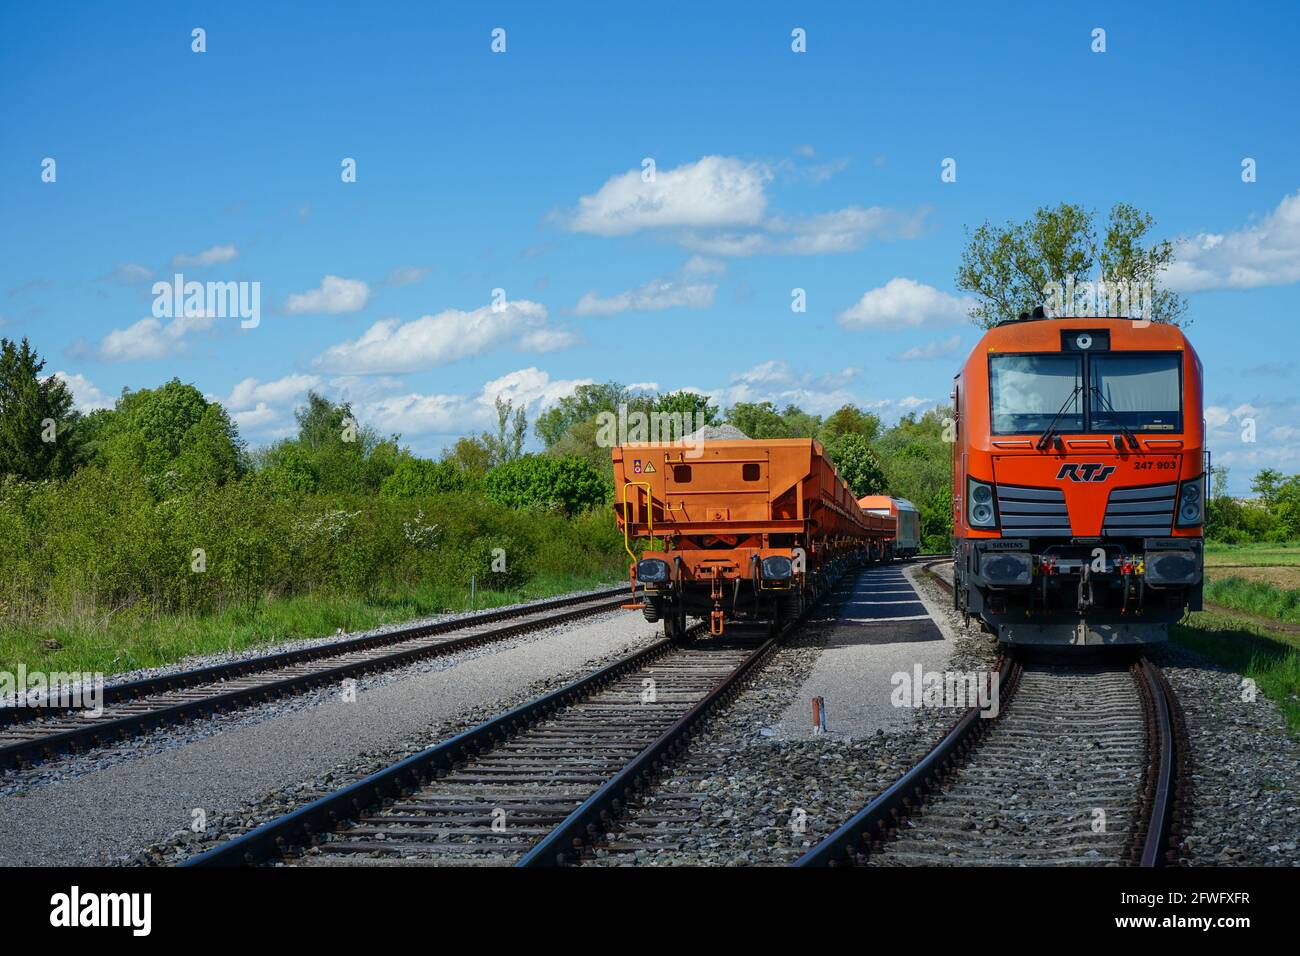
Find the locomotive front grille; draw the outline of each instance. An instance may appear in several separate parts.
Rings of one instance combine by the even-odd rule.
[[[1149,536],[1168,535],[1173,521],[1177,492],[1177,484],[1168,484],[1139,488],[1115,489],[1111,491],[1107,505],[1103,525],[1103,533],[1112,536]]]
[[[1070,521],[1063,491],[1058,488],[1039,488],[999,485],[995,486],[1001,527],[1005,536],[1067,537],[1071,535]]]

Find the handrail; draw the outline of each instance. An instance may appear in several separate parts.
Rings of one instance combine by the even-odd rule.
[[[624,520],[624,534],[625,550],[634,564],[636,560],[634,552],[630,549],[630,527],[634,523],[628,508],[627,489],[632,486],[644,486],[647,494],[647,519],[649,536],[653,537],[653,503],[652,484],[647,481],[625,481],[622,490],[622,497]]]

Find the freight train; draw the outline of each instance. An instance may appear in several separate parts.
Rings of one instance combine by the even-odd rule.
[[[955,380],[952,396],[956,429],[953,448],[954,606],[1010,644],[1073,645],[1142,644],[1166,639],[1168,625],[1202,604],[1203,536],[1210,469],[1204,442],[1201,361],[1183,333],[1174,326],[1114,318],[1046,319],[1040,313],[996,326],[981,338]]]
[[[616,493],[615,510],[632,566],[633,607],[641,609],[647,620],[664,622],[665,635],[679,639],[686,631],[688,617],[707,620],[712,634],[721,634],[728,621],[761,622],[775,632],[783,622],[799,616],[841,570],[855,563],[890,560],[895,556],[896,518],[862,509],[815,439],[754,440],[729,438],[703,441],[688,448],[670,444],[626,444],[612,449]],[[647,545],[638,558],[633,543]]]
[[[896,535],[893,546],[893,555],[900,558],[910,558],[916,556],[920,549],[920,512],[909,500],[880,495],[860,497],[858,504],[865,512],[892,517],[896,523]]]

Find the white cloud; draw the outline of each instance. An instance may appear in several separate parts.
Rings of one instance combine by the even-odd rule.
[[[529,332],[521,336],[518,341],[518,346],[521,351],[537,353],[547,353],[577,346],[584,342],[583,336],[571,330],[548,327]]]
[[[528,409],[530,419],[562,397],[571,394],[580,385],[592,383],[592,379],[554,380],[544,371],[531,367],[512,372],[486,383],[477,395],[406,393],[379,398],[358,409],[359,417],[383,431],[409,435],[461,435],[496,426],[493,402],[498,395]]]
[[[99,409],[110,408],[114,407],[114,401],[83,375],[74,373],[70,374],[63,371],[55,371],[51,377],[62,380],[71,391],[75,408],[85,413]]]
[[[1246,227],[1224,234],[1201,233],[1193,237],[1179,239],[1174,246],[1174,261],[1165,275],[1165,284],[1174,290],[1188,292],[1225,288],[1243,289],[1300,282],[1300,192],[1282,199],[1277,207],[1256,225]]]
[[[687,275],[723,274],[726,270],[726,263],[716,259],[712,259],[696,255],[690,258],[682,267],[682,272]]]
[[[265,404],[282,405],[297,399],[311,389],[320,389],[323,379],[314,375],[294,373],[272,381],[263,382],[251,377],[244,379],[235,385],[223,404],[232,409],[247,409],[251,406]]]
[[[397,373],[432,368],[482,353],[515,339],[523,347],[534,351],[572,342],[540,333],[551,331],[547,325],[547,310],[540,304],[526,300],[505,302],[499,310],[488,305],[469,312],[451,309],[404,323],[394,317],[376,322],[357,339],[330,347],[314,363],[324,370],[355,374],[383,372]]]
[[[647,229],[672,230],[671,238],[687,250],[711,256],[790,255],[814,255],[854,251],[873,238],[915,238],[921,231],[928,209],[905,212],[879,207],[850,206],[839,210],[801,217],[767,216],[767,185],[776,177],[774,168],[766,164],[719,156],[705,156],[697,162],[658,172],[654,182],[644,182],[639,168],[611,178],[594,194],[580,198],[577,211],[567,218],[570,230],[604,236],[625,235]],[[786,161],[777,165],[784,170],[795,168],[799,178],[822,181],[844,168],[844,160],[818,167],[796,168]]]
[[[231,417],[240,430],[259,431],[270,425],[285,420],[282,411],[270,408],[265,402],[258,402],[254,408],[241,411],[232,412]]]
[[[1270,397],[1249,402],[1213,404],[1205,406],[1203,413],[1206,421],[1206,446],[1213,450],[1215,469],[1229,469],[1229,487],[1233,495],[1249,495],[1251,481],[1258,470],[1271,467],[1289,475],[1300,471],[1300,432],[1293,424],[1300,419],[1300,400],[1289,398],[1274,399]]]
[[[97,357],[104,361],[128,361],[166,358],[181,353],[186,347],[186,336],[193,333],[205,331],[213,327],[217,317],[207,314],[194,316],[179,316],[172,319],[165,325],[157,318],[145,318],[124,329],[113,329],[102,339],[96,351]]]
[[[847,386],[860,375],[860,369],[848,368],[827,375],[795,374],[783,360],[771,360],[732,375],[729,386],[710,390],[693,388],[686,389],[708,395],[713,403],[724,407],[740,402],[755,403],[770,401],[779,408],[792,403],[813,414],[828,414],[848,403],[858,404],[857,397]]]
[[[763,216],[767,202],[765,188],[772,178],[772,171],[765,165],[722,156],[705,156],[696,162],[657,172],[653,182],[644,182],[640,168],[610,178],[596,193],[579,198],[578,209],[567,224],[573,231],[605,236],[625,235],[649,228],[678,227],[713,227],[757,224]]]
[[[902,361],[925,360],[939,358],[957,353],[961,346],[961,335],[955,335],[945,339],[932,341],[928,343],[905,350],[897,358]]]
[[[775,219],[766,225],[772,233],[789,235],[772,240],[770,244],[774,251],[792,255],[811,255],[854,251],[873,238],[914,238],[920,234],[926,210],[904,213],[878,206],[869,207],[849,206],[841,210],[789,220]]]
[[[681,237],[679,241],[682,247],[688,250],[710,256],[743,257],[754,255],[767,250],[767,238],[759,233],[719,233],[701,234],[687,233]]]
[[[688,232],[679,237],[680,244],[689,251],[713,256],[742,257],[761,254],[774,255],[811,255],[834,254],[856,251],[872,239],[915,238],[920,235],[928,209],[906,212],[880,207],[849,206],[839,210],[800,217],[772,217],[761,223],[757,231],[734,231]]]
[[[328,275],[323,278],[319,288],[289,295],[285,305],[285,311],[290,314],[340,314],[358,311],[366,306],[370,294],[368,284],[362,280],[341,278],[333,275]]]
[[[915,328],[958,324],[966,322],[974,300],[954,296],[908,278],[895,277],[884,286],[869,291],[855,304],[837,315],[837,321],[847,329],[880,329]]]
[[[717,285],[710,283],[684,283],[670,278],[656,278],[635,289],[602,299],[593,291],[584,294],[574,308],[574,313],[581,316],[611,316],[627,311],[655,311],[678,307],[698,309],[710,307],[713,303]]]
[[[184,254],[176,254],[172,260],[172,265],[177,268],[196,267],[201,267],[228,262],[234,260],[238,254],[236,246],[232,244],[214,246],[192,255]]]
[[[113,271],[103,278],[104,280],[127,284],[141,283],[149,280],[153,274],[151,270],[144,266],[133,263],[119,263]]]

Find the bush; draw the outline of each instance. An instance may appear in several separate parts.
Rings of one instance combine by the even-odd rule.
[[[486,477],[485,488],[489,498],[508,507],[557,510],[570,515],[608,501],[610,487],[587,460],[575,457],[558,458],[544,455],[526,455],[494,468]]]
[[[464,491],[477,483],[452,460],[435,461],[403,455],[397,462],[392,474],[383,481],[380,492],[382,497],[407,498],[419,497],[447,492]]]

